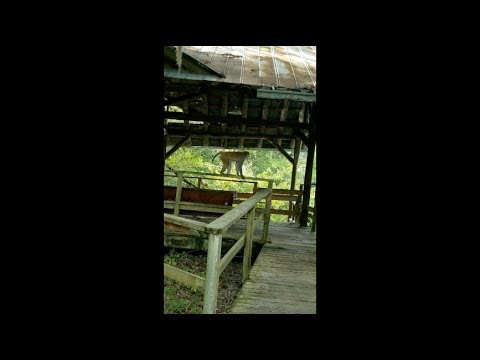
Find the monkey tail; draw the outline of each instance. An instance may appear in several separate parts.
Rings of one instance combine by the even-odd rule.
[[[219,155],[221,153],[218,153],[214,155],[211,161],[214,162],[212,161],[216,158],[215,157]]]

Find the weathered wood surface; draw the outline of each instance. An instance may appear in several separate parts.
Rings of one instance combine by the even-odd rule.
[[[205,284],[205,279],[196,275],[174,267],[170,265],[164,263],[164,276],[173,279],[182,283],[195,289],[203,289]]]
[[[299,228],[298,224],[278,223],[270,223],[269,234],[270,243],[265,244],[251,269],[249,278],[244,284],[233,304],[231,313],[236,314],[316,314],[316,233],[312,233],[309,228]]]

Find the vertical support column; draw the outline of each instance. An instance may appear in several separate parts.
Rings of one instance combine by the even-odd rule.
[[[313,160],[315,152],[315,148],[316,136],[315,132],[316,128],[316,108],[314,102],[311,112],[309,120],[309,124],[308,149],[304,185],[304,191],[300,224],[301,227],[306,227],[308,220],[308,208],[310,199],[311,183],[313,168]],[[308,108],[306,106],[306,111]]]
[[[266,243],[268,239],[268,228],[270,220],[271,203],[272,197],[272,193],[271,191],[270,193],[266,198],[265,210],[264,215],[264,224],[262,238],[262,243]],[[268,187],[269,190],[272,191],[273,187],[273,180],[269,180]]]
[[[315,232],[316,224],[316,203],[317,197],[315,196],[315,201],[313,209],[313,215],[311,228],[311,232]],[[317,194],[317,190],[316,193],[315,195]]]
[[[219,272],[219,265],[221,257],[222,234],[209,234],[207,260],[207,265],[205,283],[203,310],[203,314],[215,314],[216,312],[218,292]]]
[[[245,240],[243,259],[242,285],[248,278],[250,272],[251,264],[252,249],[253,241],[254,218],[255,216],[255,206],[247,213],[247,220]]]
[[[296,178],[296,176],[298,164],[300,149],[301,141],[298,137],[293,141],[295,141],[294,154],[294,161],[292,167],[292,174],[290,190],[295,190]],[[291,200],[289,203],[289,209],[290,213],[293,209],[293,205]],[[291,217],[293,221],[294,216],[291,216]]]
[[[181,198],[182,188],[183,176],[183,172],[178,172],[177,175],[177,186],[176,193],[174,210],[174,214],[175,216],[179,216],[179,210]]]

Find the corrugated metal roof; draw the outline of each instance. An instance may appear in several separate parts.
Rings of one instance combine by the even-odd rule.
[[[215,71],[225,75],[225,78],[220,78],[216,81],[221,82],[259,86],[263,86],[296,90],[305,89],[316,89],[316,46],[183,46],[182,51]],[[182,77],[182,72],[177,76]]]

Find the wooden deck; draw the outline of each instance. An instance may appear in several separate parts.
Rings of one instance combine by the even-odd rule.
[[[311,232],[309,228],[299,228],[298,224],[280,223],[270,223],[269,230],[269,238],[271,242],[264,245],[252,267],[249,279],[245,282],[236,299],[231,310],[231,314],[316,314],[316,232]]]

